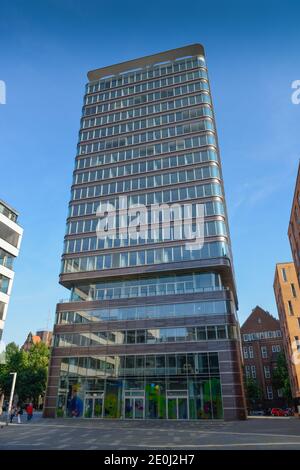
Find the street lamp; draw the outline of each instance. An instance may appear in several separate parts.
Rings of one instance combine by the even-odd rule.
[[[11,413],[12,405],[14,394],[17,373],[15,372],[13,372],[9,374],[14,376],[13,377],[13,378],[11,390],[9,404],[8,408],[7,415],[6,425],[8,425],[9,418]]]

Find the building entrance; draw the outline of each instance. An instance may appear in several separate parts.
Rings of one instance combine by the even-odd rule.
[[[103,416],[103,409],[104,393],[94,392],[92,393],[86,393],[86,395],[84,403],[84,417],[87,418],[102,418]]]
[[[189,419],[188,406],[188,400],[187,396],[182,396],[171,395],[167,396],[167,419]]]

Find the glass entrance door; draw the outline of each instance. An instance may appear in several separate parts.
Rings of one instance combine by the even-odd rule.
[[[125,412],[124,414],[126,419],[144,419],[145,403],[145,401],[143,397],[126,397],[125,400]]]
[[[176,397],[167,397],[167,418],[170,419],[188,419],[188,402],[187,397],[178,396]]]
[[[84,409],[84,417],[87,418],[102,418],[103,416],[103,393],[101,394],[87,394],[85,398]]]

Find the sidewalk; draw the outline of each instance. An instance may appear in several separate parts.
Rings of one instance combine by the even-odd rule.
[[[40,422],[43,420],[42,413],[42,411],[35,411],[33,414],[33,419],[32,417],[31,421],[27,421],[27,415],[25,411],[24,411],[22,416],[21,414],[21,424],[39,423]],[[1,416],[0,414],[0,426],[6,425],[7,421],[7,413],[5,412],[3,412]],[[14,417],[13,420],[13,424],[18,424],[18,420],[17,417]]]

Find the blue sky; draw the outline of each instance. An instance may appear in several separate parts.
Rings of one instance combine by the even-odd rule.
[[[272,286],[275,263],[291,259],[287,229],[300,151],[300,107],[291,103],[291,82],[300,78],[300,33],[299,24],[300,4],[296,1],[230,1],[162,1],[153,0],[147,4],[140,1],[50,0],[36,1],[2,0],[0,22],[0,80],[5,80],[7,87],[7,105],[0,105],[0,163],[1,173],[0,196],[19,210],[24,233],[20,256],[15,265],[16,275],[3,340],[23,343],[28,332],[46,326],[48,314],[52,328],[56,303],[59,299],[68,297],[68,292],[58,285],[60,262],[86,75],[88,70],[197,42],[205,45],[217,122],[230,223],[240,308],[239,314],[241,323],[257,304],[277,315]]]

